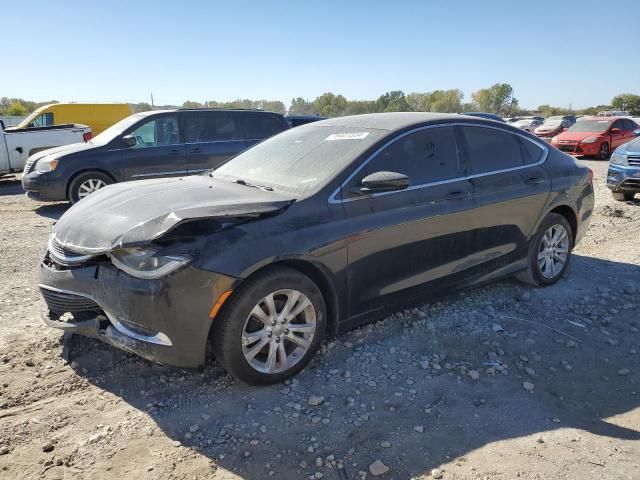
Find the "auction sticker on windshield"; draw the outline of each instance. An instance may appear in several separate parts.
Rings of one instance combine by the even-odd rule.
[[[342,140],[358,140],[365,139],[369,134],[369,132],[352,132],[348,133],[337,133],[329,135],[325,140],[329,141]]]

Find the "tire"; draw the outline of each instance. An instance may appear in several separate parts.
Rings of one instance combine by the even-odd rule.
[[[94,191],[110,184],[114,183],[113,179],[104,173],[95,171],[90,171],[81,174],[75,177],[70,184],[68,193],[69,201],[73,204],[77,203],[77,202]],[[98,187],[91,191],[87,191],[91,189],[91,185]]]
[[[569,223],[565,217],[559,214],[551,213],[545,217],[537,232],[530,241],[527,259],[528,266],[526,270],[516,275],[516,278],[525,283],[540,287],[548,286],[557,282],[565,272],[569,265],[573,246],[574,233]],[[553,268],[549,272],[549,265],[543,256],[544,241],[549,239],[548,232],[561,232],[560,227],[566,232],[566,240],[552,250],[556,254],[550,254],[549,260],[553,262]],[[564,262],[560,265],[559,263],[562,256],[558,251],[567,251],[564,255]],[[545,265],[541,266],[540,261]]]
[[[610,153],[609,149],[609,145],[607,142],[603,142],[605,143],[602,143],[598,152],[597,158],[601,160],[607,160],[607,157],[608,159]]]
[[[614,200],[621,201],[629,201],[633,200],[634,196],[634,193],[614,192],[612,192],[612,196]]]
[[[214,320],[211,342],[214,355],[220,364],[230,373],[245,383],[252,385],[267,385],[280,382],[296,374],[307,365],[317,350],[326,330],[326,309],[323,296],[316,284],[306,276],[295,270],[285,267],[274,267],[251,278],[233,293]],[[310,304],[288,322],[279,316],[291,301],[289,312],[293,312],[306,304],[304,297]],[[269,308],[268,297],[273,299],[273,308]],[[283,355],[289,366],[283,364]],[[294,300],[296,294],[291,292],[302,294]],[[271,323],[277,317],[276,324]]]

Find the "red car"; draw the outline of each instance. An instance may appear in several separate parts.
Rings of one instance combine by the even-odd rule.
[[[634,138],[633,130],[638,129],[638,124],[629,118],[613,117],[593,117],[580,119],[567,130],[552,138],[551,144],[560,150],[572,155],[579,155],[594,156],[602,160],[607,159],[610,153],[618,147]]]

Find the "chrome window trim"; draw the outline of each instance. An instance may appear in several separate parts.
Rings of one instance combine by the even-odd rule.
[[[77,296],[86,298],[92,301],[102,309],[110,322],[120,333],[140,341],[167,346],[172,346],[172,341],[167,335],[162,332],[158,332],[152,336],[144,335],[133,330],[125,325],[116,318],[100,305],[92,295],[58,288],[42,284],[38,284],[39,288],[55,292]]]
[[[332,193],[328,200],[328,204],[338,204],[361,200],[375,197],[440,185],[482,177],[496,174],[509,172],[540,165],[546,161],[550,149],[544,144],[518,132],[513,132],[503,128],[475,123],[465,122],[450,123],[424,126],[413,129],[393,138],[381,146],[362,162],[360,166]],[[475,174],[444,180],[415,185],[402,190],[375,193],[358,197],[343,199],[338,198],[340,191],[344,187],[374,158],[383,150],[392,144],[408,135],[424,130],[435,128],[452,127],[457,126],[470,126],[491,129],[516,135],[528,141],[541,148],[542,152],[540,159],[536,163],[476,174]]]
[[[131,175],[131,178],[136,178],[149,177],[167,175],[183,174],[187,174],[189,170],[179,170],[177,171],[173,171],[157,172],[153,173],[139,174]]]

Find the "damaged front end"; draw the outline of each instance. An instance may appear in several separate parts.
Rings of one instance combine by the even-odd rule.
[[[44,322],[52,327],[94,338],[161,364],[180,367],[201,367],[205,361],[206,344],[212,320],[210,314],[212,307],[223,294],[234,289],[239,280],[231,276],[198,268],[194,264],[203,247],[211,238],[236,225],[279,213],[293,201],[270,193],[246,191],[248,187],[219,185],[215,192],[206,184],[206,197],[200,195],[205,189],[200,179],[142,182],[124,189],[119,185],[103,189],[72,207],[54,227],[47,252],[40,268],[40,289],[50,311]]]

